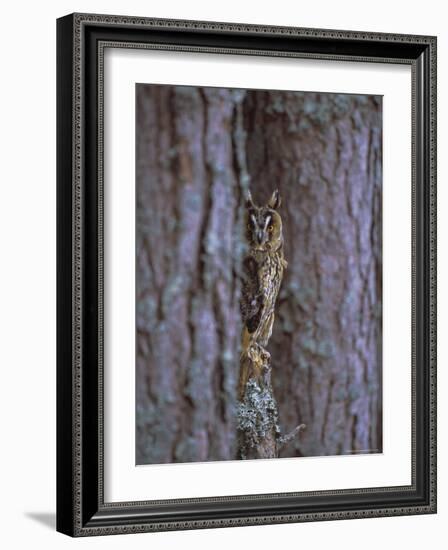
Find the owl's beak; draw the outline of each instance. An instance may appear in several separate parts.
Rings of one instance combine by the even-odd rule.
[[[263,244],[264,238],[263,231],[259,230],[257,233],[257,241],[259,245]]]

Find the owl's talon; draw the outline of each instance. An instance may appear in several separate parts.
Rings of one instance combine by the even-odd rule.
[[[269,362],[271,357],[271,354],[261,346],[259,346],[260,348],[260,352],[259,350],[260,355],[264,361]]]

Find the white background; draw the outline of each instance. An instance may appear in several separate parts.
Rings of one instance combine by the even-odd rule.
[[[392,65],[289,59],[268,60],[246,56],[218,56],[142,50],[107,49],[105,55],[105,111],[104,116],[105,138],[105,330],[105,501],[116,501],[201,497],[223,495],[308,491],[411,484],[410,448],[411,444],[411,375],[410,368],[411,346],[411,165],[411,70],[409,65]],[[384,429],[382,454],[294,459],[219,462],[135,466],[135,260],[135,82],[176,83],[215,86],[291,89],[379,94],[383,95],[383,241],[383,418],[387,419]]]
[[[442,1],[395,3],[379,0],[363,5],[358,1],[277,2],[231,0],[212,2],[166,0],[162,3],[142,1],[86,1],[70,2],[62,0],[55,4],[17,2],[3,8],[2,43],[1,127],[2,133],[0,243],[2,254],[0,295],[1,343],[0,349],[1,381],[0,414],[1,421],[1,493],[2,547],[65,548],[72,545],[106,548],[125,546],[131,548],[223,548],[255,545],[260,549],[280,544],[365,550],[387,548],[399,541],[400,546],[408,549],[443,547],[448,517],[448,431],[443,423],[448,416],[448,402],[443,397],[448,388],[446,332],[448,328],[446,281],[448,277],[448,217],[442,214],[448,203],[447,189],[448,163],[443,153],[448,147],[446,129],[448,109],[442,98],[448,97],[446,59],[448,45]],[[439,35],[439,310],[439,515],[433,516],[409,517],[167,533],[74,540],[54,532],[55,482],[55,18],[74,11],[273,24]]]

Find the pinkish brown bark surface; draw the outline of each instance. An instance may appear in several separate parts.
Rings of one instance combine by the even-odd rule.
[[[277,186],[281,192],[286,256],[288,262],[278,302],[274,331],[268,347],[272,360],[272,384],[285,432],[304,422],[308,428],[282,449],[280,456],[311,456],[381,449],[381,102],[380,98],[326,94],[226,90],[185,87],[137,85],[137,180],[136,323],[137,463],[155,463],[234,459],[237,455],[236,411],[241,323],[239,308],[241,262],[243,251],[241,222],[243,195],[249,185],[255,200],[266,200]]]

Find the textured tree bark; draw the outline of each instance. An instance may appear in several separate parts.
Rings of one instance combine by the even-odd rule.
[[[241,104],[244,94],[225,90],[139,85],[137,89],[137,273],[136,281],[137,317],[137,463],[185,462],[234,458],[236,453],[236,385],[241,326],[239,308],[239,270],[241,263],[240,217],[245,183],[240,147],[242,123]]]
[[[291,441],[305,428],[305,424],[300,424],[287,434],[283,434],[279,422],[279,414],[278,407],[271,381],[272,369],[270,354],[261,345],[255,344],[250,347],[246,356],[242,356],[240,369],[247,369],[248,376],[239,392],[239,400],[237,412],[238,447],[238,458],[242,459],[273,458],[278,458],[281,448]]]
[[[250,346],[247,353],[241,356],[240,367],[240,375],[242,371],[247,372],[247,377],[240,381],[239,394],[239,400],[237,413],[238,447],[238,458],[244,459],[263,458],[278,458],[278,447],[277,442],[280,436],[280,428],[278,422],[278,407],[273,392],[271,381],[271,367],[269,354],[261,345],[255,344]]]
[[[381,97],[285,92],[260,92],[248,96],[245,104],[246,150],[254,200],[264,201],[274,187],[278,187],[283,200],[282,212],[285,236],[285,257],[288,263],[277,306],[277,317],[269,349],[275,361],[272,379],[282,421],[290,427],[299,421],[306,424],[307,431],[283,450],[281,456],[308,456],[382,450],[381,392],[381,168],[382,141],[381,126]]]
[[[313,456],[381,449],[381,135],[380,98],[344,95],[230,90],[172,86],[137,85],[137,141],[136,322],[137,464],[234,459],[237,455],[237,390],[241,329],[239,305],[241,265],[244,252],[242,221],[244,196],[249,186],[256,201],[263,202],[278,187],[281,194],[287,268],[278,300],[273,333],[267,349],[271,355],[272,385],[283,427],[288,430],[304,422],[308,429],[280,452],[280,456]]]

